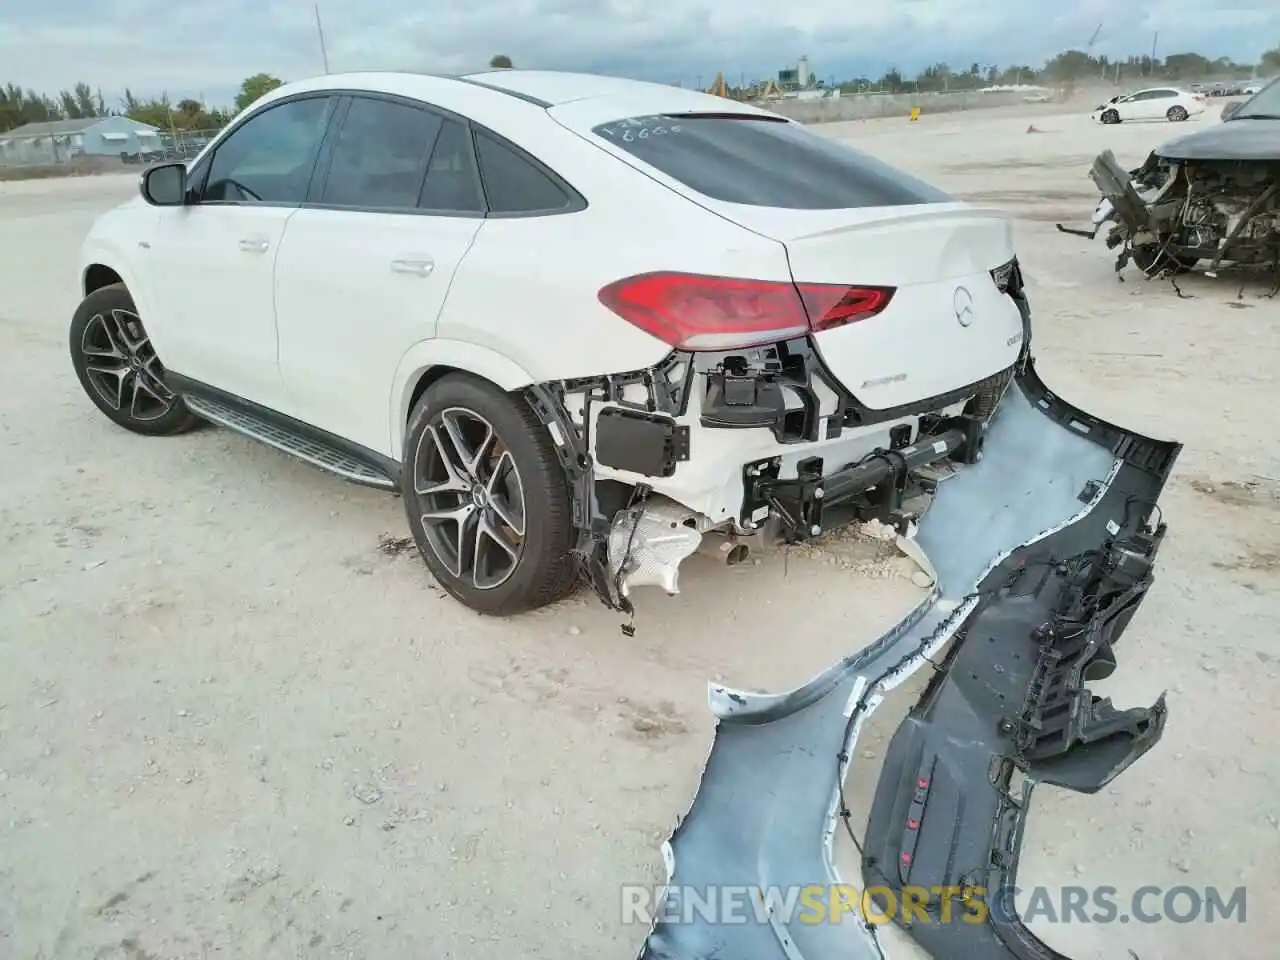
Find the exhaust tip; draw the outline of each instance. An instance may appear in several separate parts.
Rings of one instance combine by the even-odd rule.
[[[727,552],[725,559],[726,565],[735,565],[743,562],[748,558],[750,551],[746,544],[738,543],[732,546]]]

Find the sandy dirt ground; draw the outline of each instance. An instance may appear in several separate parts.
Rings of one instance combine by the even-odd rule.
[[[622,922],[620,884],[661,879],[659,845],[692,799],[713,733],[705,682],[776,691],[794,686],[885,630],[917,597],[910,564],[879,543],[853,536],[731,569],[692,560],[678,598],[641,594],[636,637],[587,595],[519,620],[480,619],[443,596],[409,548],[399,500],[348,485],[221,429],[150,441],[115,428],[83,397],[67,359],[66,328],[77,299],[76,248],[94,216],[134,191],[132,176],[0,185],[0,930],[0,959],[174,960],[178,958],[632,957],[647,931]],[[1078,115],[1022,109],[834,125],[822,129],[970,199],[1010,211],[1036,314],[1036,353],[1048,384],[1090,411],[1187,446],[1162,504],[1171,529],[1156,585],[1119,650],[1121,668],[1099,691],[1130,707],[1169,691],[1170,721],[1159,747],[1094,798],[1041,789],[1024,850],[1022,884],[1248,888],[1248,922],[1031,926],[1054,947],[1084,957],[1271,956],[1280,926],[1271,904],[1280,893],[1280,776],[1272,728],[1280,719],[1280,652],[1275,639],[1280,581],[1280,441],[1275,428],[1280,306],[1261,285],[1229,276],[1148,283],[1132,271],[1119,283],[1104,245],[1055,233],[1055,219],[1086,224],[1096,198],[1085,167],[1103,145],[1131,164],[1175,130],[1165,123],[1099,128]],[[865,817],[879,752],[914,696],[910,687],[885,702],[857,747],[864,763],[848,789],[852,807]]]

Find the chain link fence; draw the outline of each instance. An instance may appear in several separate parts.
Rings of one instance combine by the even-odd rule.
[[[83,138],[72,134],[55,134],[26,138],[14,131],[6,135],[0,133],[0,175],[5,179],[113,172],[168,160],[191,160],[219,133],[221,128],[197,130],[157,130],[154,135],[137,138],[133,149],[124,149],[114,153],[100,149],[88,152],[83,145]]]

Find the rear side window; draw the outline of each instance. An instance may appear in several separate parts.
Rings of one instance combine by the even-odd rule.
[[[321,202],[329,205],[387,209],[414,209],[417,205],[432,148],[441,129],[442,119],[435,114],[407,105],[385,100],[356,97],[352,101],[336,141]]]
[[[463,123],[445,119],[431,156],[419,204],[423,210],[453,213],[480,214],[484,213],[484,203],[476,173],[469,133]]]
[[[573,202],[570,196],[550,177],[536,166],[493,138],[478,131],[475,138],[481,176],[490,212],[494,214],[525,214],[558,212],[569,208]]]
[[[693,190],[715,200],[754,206],[817,210],[904,205],[953,201],[948,194],[836,141],[812,133],[797,124],[764,118],[706,114],[633,117],[594,127],[591,132]]]

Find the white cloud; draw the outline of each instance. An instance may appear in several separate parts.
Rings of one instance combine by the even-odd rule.
[[[1083,47],[1101,22],[1095,51],[1117,56],[1150,51],[1153,32],[1159,31],[1159,54],[1190,50],[1249,61],[1280,41],[1280,5],[1273,0],[1132,0],[1122,5],[1112,0],[1023,0],[1005,5],[987,0],[912,0],[862,5],[843,0],[813,0],[789,6],[770,0],[667,0],[495,0],[467,4],[430,0],[407,6],[399,0],[363,0],[359,4],[321,0],[331,69],[408,68],[450,72],[481,68],[494,53],[507,53],[521,66],[597,70],[665,80],[765,75],[806,54],[820,75],[878,74],[892,65],[910,72],[939,59],[958,67],[1015,61],[1036,64],[1066,46]],[[263,71],[291,79],[322,72],[311,3],[306,0],[214,0],[188,5],[159,0],[50,0],[0,12],[0,81],[52,91],[83,80],[114,95],[127,86],[144,95],[166,90],[177,97],[202,91],[224,100],[244,76]]]

